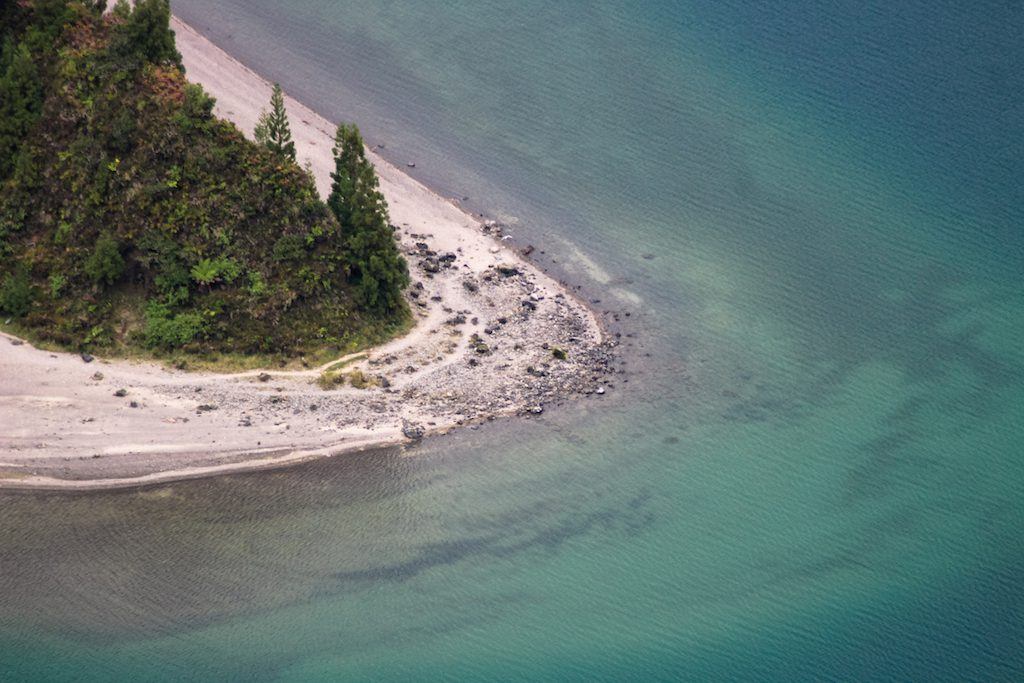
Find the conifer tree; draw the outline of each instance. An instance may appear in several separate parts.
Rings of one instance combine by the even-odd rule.
[[[401,309],[402,303],[401,291],[409,282],[407,265],[399,252],[388,221],[387,206],[383,196],[378,189],[378,179],[371,163],[366,159],[364,143],[356,125],[341,124],[337,130],[334,151],[336,169],[332,175],[332,190],[327,202],[340,223],[345,241],[345,249],[350,270],[350,279],[356,287],[362,309],[380,313],[393,313]]]
[[[118,27],[113,44],[114,53],[123,59],[134,58],[137,62],[158,64],[169,62],[181,67],[181,56],[175,45],[174,33],[170,28],[170,9],[168,0],[137,0],[133,9],[127,14],[126,3],[119,1],[114,10],[115,15],[124,19]]]
[[[255,128],[255,137],[257,142],[264,145],[276,153],[294,160],[296,156],[295,145],[291,138],[290,128],[284,103],[283,92],[279,84],[275,83],[273,87],[270,111],[263,111]]]

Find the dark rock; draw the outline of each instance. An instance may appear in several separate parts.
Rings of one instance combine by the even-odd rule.
[[[504,277],[508,277],[516,275],[520,273],[519,269],[515,265],[507,264],[499,264],[496,268],[498,273]]]
[[[20,346],[24,344],[24,341],[19,339],[12,339],[10,343],[14,346]]]
[[[129,403],[129,407],[134,408],[139,408],[139,403],[136,401],[132,401]]]
[[[90,363],[93,362],[94,358],[91,354],[83,352],[80,356],[82,360],[86,363]]]
[[[92,375],[91,379],[94,381],[101,381],[105,378],[102,372],[96,372]]]
[[[257,379],[261,382],[266,382],[270,380],[272,376],[267,373],[263,372],[262,372],[258,374]]]
[[[472,293],[477,292],[479,288],[477,284],[471,280],[467,279],[462,281],[462,286],[468,291]]]
[[[535,247],[532,245],[527,245],[526,247],[521,250],[521,252],[524,256],[528,256],[531,254],[535,251]]]
[[[217,406],[212,404],[202,404],[197,407],[197,413],[202,413],[217,410]]]
[[[122,388],[117,390],[112,394],[116,397],[125,397],[127,394],[127,390]]]
[[[403,420],[402,430],[403,436],[411,440],[421,440],[425,434],[425,428],[418,424]]]
[[[521,304],[524,308],[530,311],[535,311],[537,307],[534,302],[527,299],[522,301]]]

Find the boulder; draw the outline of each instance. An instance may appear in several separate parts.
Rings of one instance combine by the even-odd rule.
[[[402,429],[402,433],[407,439],[414,440],[421,440],[425,434],[425,428],[418,424],[403,420]]]

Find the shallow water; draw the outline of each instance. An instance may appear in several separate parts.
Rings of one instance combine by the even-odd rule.
[[[416,161],[416,177],[512,224],[517,241],[544,249],[541,262],[623,316],[625,374],[610,394],[522,423],[505,423],[430,442],[415,451],[372,453],[275,472],[101,495],[0,495],[0,678],[159,679],[195,675],[294,680],[460,678],[479,679],[1017,679],[1024,676],[1023,576],[1024,312],[1024,85],[1020,3],[799,2],[765,8],[744,2],[550,5],[542,2],[352,3],[174,0],[177,14],[331,119],[355,119],[395,162]]]

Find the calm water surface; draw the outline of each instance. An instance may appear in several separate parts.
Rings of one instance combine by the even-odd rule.
[[[240,678],[255,680],[565,680],[778,679],[1019,680],[1024,677],[1024,283],[1024,41],[1024,6],[1017,2],[738,2],[563,3],[173,0],[176,13],[329,118],[356,120],[395,162],[415,161],[417,178],[509,224],[518,242],[544,249],[541,264],[583,286],[601,309],[620,313],[625,373],[610,393],[526,422],[505,423],[427,443],[415,451],[371,453],[282,471],[101,495],[0,495],[0,680]]]

